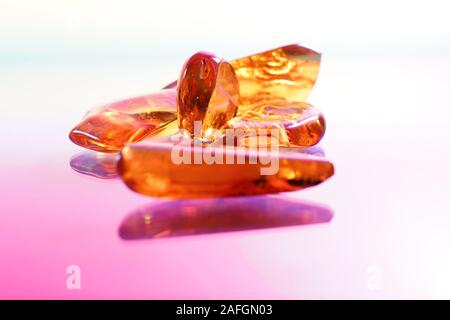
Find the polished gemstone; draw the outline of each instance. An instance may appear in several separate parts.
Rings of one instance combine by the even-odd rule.
[[[248,108],[238,116],[232,119],[228,123],[228,127],[241,130],[240,141],[240,145],[249,146],[248,140],[256,135],[265,134],[276,132],[276,136],[266,141],[272,141],[280,146],[291,147],[306,147],[315,145],[320,141],[325,132],[325,122],[324,118],[318,109],[310,104],[303,102],[274,101],[270,103],[264,103]]]
[[[170,89],[145,96],[125,100],[114,103],[95,109],[87,114],[85,118],[71,131],[69,137],[75,143],[83,147],[94,150],[104,152],[117,152],[128,143],[138,141],[149,135],[156,130],[160,130],[167,124],[176,119],[176,90]]]
[[[206,141],[214,140],[216,134],[226,123],[230,119],[235,116],[239,103],[239,85],[234,71],[231,65],[224,60],[222,60],[211,54],[203,52],[198,52],[188,59],[182,69],[178,84],[177,90],[178,94],[177,99],[178,121],[179,127],[186,130],[193,136],[195,135],[194,128],[195,121],[201,122],[201,130],[198,134]]]
[[[277,150],[258,151],[235,148],[209,148],[194,146],[182,146],[169,143],[147,141],[143,143],[138,143],[126,146],[121,152],[118,168],[122,178],[128,187],[137,192],[151,196],[173,198],[192,198],[252,195],[298,190],[318,184],[333,175],[334,171],[333,164],[324,158],[289,151],[277,152]],[[183,157],[182,161],[177,157]]]
[[[240,111],[244,111],[245,107],[251,105],[280,100],[301,102],[305,102],[310,94],[318,76],[321,58],[321,54],[311,49],[295,44],[291,44],[233,60],[230,62],[235,72],[239,82],[240,92]],[[177,88],[177,81],[167,84],[166,88]]]
[[[241,102],[239,112],[245,111],[247,106],[256,104],[269,103],[282,100],[292,102],[305,102],[311,92],[318,75],[320,64],[321,55],[314,51],[296,44],[294,44],[251,55],[246,57],[231,61],[233,67],[239,81]]]
[[[122,222],[119,231],[120,237],[127,240],[161,238],[212,233],[260,229],[304,225],[329,222],[333,217],[333,211],[326,206],[278,196],[250,196],[248,197],[241,197],[210,199],[188,199],[153,202],[133,210]]]

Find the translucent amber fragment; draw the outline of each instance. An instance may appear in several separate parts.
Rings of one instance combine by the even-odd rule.
[[[234,71],[232,67],[228,62],[219,59],[210,53],[198,52],[188,59],[182,69],[177,88],[178,94],[177,100],[178,120],[179,127],[187,130],[194,136],[194,122],[199,120],[202,124],[201,135],[205,140],[213,140],[215,131],[221,129],[226,123],[230,119],[235,116],[239,103],[239,85]]]
[[[211,199],[189,199],[153,202],[138,208],[126,216],[120,225],[119,232],[120,237],[127,240],[140,239],[151,239],[213,233],[260,229],[303,225],[328,222],[334,217],[331,209],[325,206],[276,196],[251,196],[249,197],[242,197]]]
[[[261,152],[257,155],[254,151],[231,148],[218,149],[213,152],[215,157],[223,159],[222,163],[207,160],[211,149],[179,145],[174,153],[174,144],[148,141],[147,142],[128,145],[121,151],[118,167],[119,173],[126,185],[134,191],[151,196],[174,198],[203,198],[246,195],[254,195],[297,190],[318,184],[333,175],[334,169],[333,164],[323,158],[289,151],[281,153],[271,152]],[[182,153],[188,157],[188,162],[176,162],[174,156]],[[265,175],[262,168],[279,166],[270,174]],[[262,161],[251,161],[257,157]]]
[[[171,89],[144,96],[125,100],[110,104],[88,113],[86,117],[71,131],[69,137],[75,143],[83,147],[97,151],[106,152],[115,152],[119,150],[128,143],[141,140],[156,130],[159,130],[167,124],[176,119],[176,90]]]
[[[250,105],[282,100],[299,102],[306,101],[314,85],[317,78],[320,65],[320,54],[310,49],[294,44],[270,50],[239,59],[231,61],[233,67],[239,81],[241,102],[239,111],[245,111],[245,108]]]
[[[324,135],[326,126],[324,118],[318,109],[308,103],[300,102],[275,101],[271,103],[265,103],[248,108],[239,115],[228,122],[228,128],[239,129],[244,133],[240,135],[240,145],[249,146],[248,140],[255,135],[277,132],[275,139],[266,141],[277,141],[279,146],[292,147],[307,147],[312,146],[318,143]]]

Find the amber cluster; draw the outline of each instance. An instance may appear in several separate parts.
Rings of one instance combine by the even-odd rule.
[[[210,53],[198,52],[188,59],[182,68],[178,81],[153,94],[117,102],[92,110],[70,133],[70,139],[78,145],[99,152],[121,152],[117,166],[119,175],[130,188],[138,192],[152,196],[178,198],[232,196],[262,194],[296,190],[323,182],[335,172],[332,163],[322,157],[310,154],[307,148],[316,145],[325,134],[325,119],[318,109],[306,101],[316,81],[320,64],[320,54],[314,51],[298,45],[289,45],[238,59],[229,62]],[[276,157],[280,169],[273,175],[261,175],[261,164],[246,163],[242,164],[177,164],[172,161],[171,154],[174,143],[171,138],[178,135],[200,140],[203,145],[188,149],[193,155],[205,152],[203,146],[212,145],[231,132],[238,132],[238,141],[234,141],[236,147],[220,149],[224,156],[234,156],[242,148],[249,147],[251,141],[267,135],[265,144],[279,148],[280,152],[269,152],[268,157]],[[252,158],[252,151],[247,149],[245,157]],[[195,123],[202,123],[197,132]]]

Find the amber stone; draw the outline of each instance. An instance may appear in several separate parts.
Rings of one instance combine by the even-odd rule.
[[[247,197],[241,197],[210,199],[186,199],[167,201],[155,201],[135,209],[125,217],[120,226],[119,231],[120,237],[125,240],[142,239],[152,239],[223,232],[227,232],[304,225],[329,222],[334,216],[332,210],[326,206],[278,196],[251,196]]]
[[[179,127],[188,131],[192,135],[196,134],[194,131],[194,122],[199,121],[202,125],[199,135],[207,141],[214,140],[216,130],[220,130],[226,123],[230,119],[235,116],[239,103],[239,85],[234,71],[231,65],[224,60],[222,60],[211,54],[203,52],[198,52],[188,59],[183,67],[179,78],[177,90],[178,94],[177,99],[178,121]]]
[[[251,55],[246,57],[231,61],[233,67],[239,81],[241,102],[239,112],[245,111],[247,106],[280,100],[302,102],[306,101],[314,85],[318,75],[320,64],[321,55],[314,51],[296,44],[293,44]]]
[[[318,184],[333,175],[334,171],[333,164],[324,158],[288,151],[278,153],[276,152],[259,153],[259,157],[263,156],[269,160],[278,163],[278,170],[272,174],[268,175],[263,174],[262,168],[270,167],[259,161],[251,162],[251,159],[257,157],[253,150],[242,150],[238,148],[224,148],[215,150],[215,156],[220,155],[224,159],[233,158],[233,162],[224,161],[220,163],[196,163],[195,159],[205,158],[206,148],[186,146],[176,146],[183,152],[189,156],[191,163],[178,163],[172,160],[174,144],[168,143],[146,141],[146,143],[139,143],[128,145],[122,149],[118,166],[119,173],[122,179],[129,188],[142,194],[158,197],[175,198],[203,198],[246,195],[254,195],[298,190]],[[236,160],[241,156],[244,160],[241,164]]]
[[[71,131],[69,137],[74,143],[86,148],[103,152],[116,152],[128,143],[138,141],[149,135],[156,130],[160,130],[167,124],[176,119],[176,90],[165,90],[149,95],[120,101],[95,109],[87,114],[85,118]]]
[[[307,100],[317,79],[320,67],[321,54],[311,49],[302,46],[298,44],[291,44],[251,55],[230,61],[239,82],[240,92],[240,112],[246,106],[254,104],[258,104],[280,100],[303,102]],[[166,88],[177,88],[177,81],[167,84]]]
[[[316,107],[304,102],[295,102],[275,101],[271,103],[264,103],[249,108],[236,117],[230,120],[227,124],[229,128],[238,129],[242,132],[239,143],[243,146],[249,146],[248,140],[255,135],[266,134],[273,132],[277,132],[275,139],[266,141],[277,141],[279,146],[292,147],[307,147],[312,146],[318,143],[324,135],[326,126],[324,117]]]

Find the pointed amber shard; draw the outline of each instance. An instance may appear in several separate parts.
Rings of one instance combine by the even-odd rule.
[[[297,190],[318,184],[333,175],[334,171],[333,164],[323,158],[294,152],[287,152],[279,153],[274,151],[268,152],[230,148],[209,148],[194,146],[185,146],[168,143],[146,141],[148,142],[128,145],[122,149],[118,166],[119,174],[128,187],[137,192],[151,196],[173,198],[203,198],[263,194]]]
[[[203,52],[198,52],[188,59],[182,69],[177,88],[178,94],[177,100],[178,120],[179,127],[194,135],[194,122],[198,121],[202,122],[201,135],[206,141],[214,139],[215,132],[223,127],[229,119],[235,116],[239,103],[239,85],[234,71],[231,65],[224,60],[222,60],[211,54]]]
[[[257,135],[275,132],[278,135],[272,140],[266,140],[278,142],[278,146],[293,147],[307,147],[312,146],[318,143],[324,135],[326,126],[324,118],[318,109],[308,103],[300,102],[275,101],[271,103],[263,103],[262,105],[249,108],[228,122],[228,127],[241,130],[240,141],[240,145],[249,146],[248,140]]]
[[[283,100],[288,101],[306,101],[314,85],[318,75],[321,55],[314,51],[296,44],[294,44],[270,50],[239,59],[231,61],[233,67],[239,81],[241,102],[239,112],[245,111],[246,106],[268,102]]]
[[[176,90],[170,89],[145,96],[129,99],[110,104],[88,113],[84,119],[71,131],[69,137],[74,143],[86,148],[103,152],[115,152],[119,150],[128,143],[138,141],[149,135],[156,130],[160,130],[168,123],[176,119]]]

